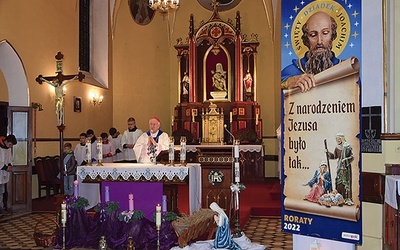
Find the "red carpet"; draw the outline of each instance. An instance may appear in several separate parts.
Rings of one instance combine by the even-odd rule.
[[[281,212],[281,189],[279,179],[275,178],[268,178],[262,183],[257,183],[245,184],[246,189],[240,192],[240,222],[242,228],[245,225],[251,216],[280,216]],[[178,207],[180,212],[184,213],[189,214],[189,208],[188,201],[189,193],[187,185],[183,185],[178,187]]]

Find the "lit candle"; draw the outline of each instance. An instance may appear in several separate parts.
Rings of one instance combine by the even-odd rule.
[[[110,201],[109,186],[105,186],[105,202],[109,202]]]
[[[75,180],[74,183],[74,196],[77,197],[79,196],[78,185],[78,180]]]
[[[99,162],[102,161],[103,157],[102,148],[102,140],[103,139],[99,138],[97,144],[97,159]]]
[[[129,210],[132,211],[134,210],[134,198],[132,193],[128,195],[129,199]]]
[[[167,212],[167,197],[168,196],[164,195],[162,197],[162,212]]]
[[[230,112],[230,120],[229,120],[231,124],[233,121],[233,114],[234,113]]]
[[[66,204],[64,201],[61,205],[61,221],[64,226],[66,222]]]
[[[86,142],[85,146],[86,152],[86,159],[87,163],[90,163],[91,161],[92,156],[90,155],[92,154],[91,151],[91,143],[89,138]]]
[[[156,227],[159,229],[161,225],[161,207],[158,203],[156,207]]]

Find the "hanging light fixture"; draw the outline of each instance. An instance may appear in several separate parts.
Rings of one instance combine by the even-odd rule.
[[[155,11],[159,11],[164,17],[167,16],[167,23],[168,41],[170,45],[173,33],[173,29],[175,25],[175,21],[176,11],[179,7],[179,0],[149,0],[149,7]],[[173,19],[171,24],[170,17],[170,13],[173,13]]]
[[[168,12],[177,10],[179,7],[179,0],[149,0],[149,4],[150,8],[161,13],[166,13]]]

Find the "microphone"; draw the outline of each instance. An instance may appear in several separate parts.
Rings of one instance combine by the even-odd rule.
[[[224,123],[224,128],[227,133],[233,138],[233,142],[235,142],[235,136],[227,129],[227,125],[225,124]]]

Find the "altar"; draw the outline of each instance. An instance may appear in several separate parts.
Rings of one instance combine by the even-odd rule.
[[[116,183],[110,189],[110,201],[118,201],[122,209],[128,205],[128,195],[123,195],[124,192],[133,192],[135,199],[135,209],[149,211],[149,208],[153,213],[157,204],[162,204],[162,183],[170,183],[189,182],[189,207],[191,215],[195,211],[199,210],[201,206],[201,168],[200,164],[192,163],[185,166],[179,165],[171,166],[160,164],[126,163],[103,163],[103,166],[78,166],[77,171],[77,176],[79,188],[79,196],[84,197],[89,201],[89,209],[95,206],[100,202],[104,201],[104,187],[103,182],[110,186],[111,183]],[[153,196],[149,195],[148,191],[152,189],[155,192]],[[117,195],[117,193],[122,193],[122,195]],[[151,199],[155,199],[154,201],[150,202]],[[117,184],[121,184],[119,188]]]

